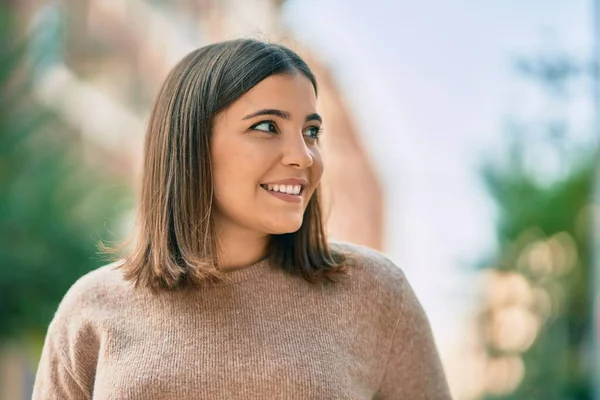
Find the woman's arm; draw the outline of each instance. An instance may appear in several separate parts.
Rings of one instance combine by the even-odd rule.
[[[32,399],[35,400],[60,399],[71,400],[86,400],[91,398],[90,393],[75,379],[74,374],[69,367],[62,350],[57,347],[51,331],[53,329],[49,329],[36,375]]]
[[[34,384],[33,400],[61,399],[70,400],[91,399],[94,386],[99,347],[99,336],[93,320],[95,314],[93,306],[94,302],[93,295],[91,299],[85,294],[91,292],[86,288],[76,284],[67,293],[61,302],[48,329]]]
[[[402,308],[393,333],[388,356],[387,366],[376,398],[384,400],[400,399],[423,400],[450,400],[451,396],[445,376],[434,341],[429,322],[421,305],[408,282],[404,280]]]

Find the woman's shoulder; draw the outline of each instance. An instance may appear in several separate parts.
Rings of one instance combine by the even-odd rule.
[[[352,282],[363,292],[366,290],[375,292],[391,301],[399,302],[408,283],[405,275],[402,269],[393,262],[383,253],[377,250],[364,246],[341,241],[330,241],[330,248],[335,252],[342,255],[345,259],[344,263],[347,267]]]
[[[123,261],[117,261],[92,270],[79,278],[70,288],[64,298],[74,297],[79,301],[98,300],[102,297],[111,294],[117,294],[126,290],[130,287],[129,283],[124,280],[122,272],[119,268]]]
[[[91,271],[79,278],[69,289],[63,297],[48,327],[45,347],[52,347],[60,350],[60,354],[74,354],[75,349],[82,348],[89,349],[98,346],[103,321],[108,318],[125,303],[124,301],[131,291],[127,286],[127,282],[123,279],[121,271],[117,269],[121,262],[114,262]]]
[[[389,257],[382,252],[366,246],[340,241],[330,241],[330,248],[335,252],[344,256],[345,262],[351,269],[358,270],[364,273],[371,275],[376,278],[387,280],[392,280],[400,284],[405,278],[404,274],[401,268],[391,261]]]
[[[126,297],[131,294],[131,288],[128,282],[125,281],[121,272],[118,268],[122,262],[118,261],[100,267],[89,272],[82,276],[71,286],[63,297],[54,316],[53,322],[57,322],[61,320],[87,319],[103,309],[110,308],[111,304],[117,305]]]

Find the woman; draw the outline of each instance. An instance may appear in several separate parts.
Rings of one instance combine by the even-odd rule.
[[[322,121],[316,109],[317,84],[309,68],[297,54],[282,46],[251,40],[235,40],[206,46],[189,54],[170,73],[156,101],[147,133],[136,245],[130,255],[122,261],[98,269],[81,278],[66,294],[49,328],[35,383],[33,399],[450,399],[448,389],[426,316],[400,269],[381,254],[360,246],[327,243],[319,203],[319,186],[323,165],[318,143]]]

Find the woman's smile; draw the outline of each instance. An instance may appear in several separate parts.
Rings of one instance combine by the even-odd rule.
[[[308,181],[306,179],[298,178],[289,178],[287,179],[279,180],[268,183],[264,183],[259,186],[271,195],[279,199],[292,203],[301,203],[304,190],[308,185]]]

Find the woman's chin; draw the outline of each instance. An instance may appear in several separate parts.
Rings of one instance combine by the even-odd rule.
[[[268,233],[277,235],[293,233],[298,231],[301,227],[302,225],[302,221],[297,222],[295,221],[291,221],[288,223],[280,223],[274,226],[271,226]]]

